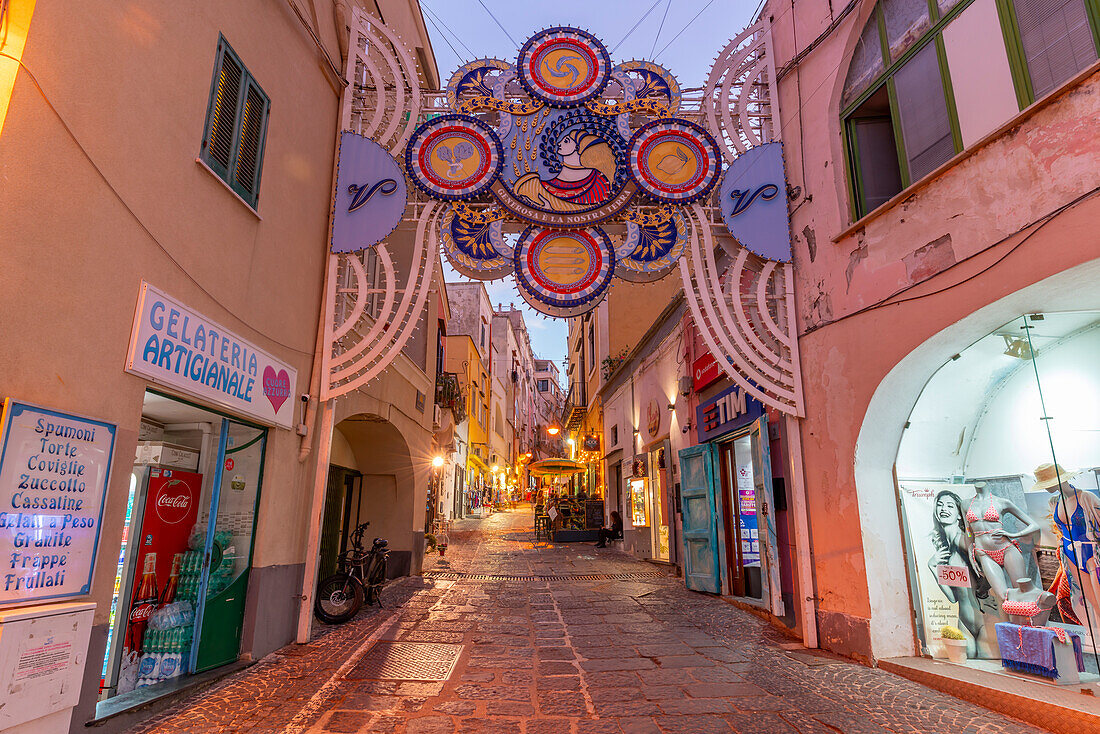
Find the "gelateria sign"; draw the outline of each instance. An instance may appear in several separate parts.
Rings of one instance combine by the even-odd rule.
[[[117,426],[8,399],[4,403],[0,429],[0,590],[0,604],[32,602],[89,594]]]
[[[143,281],[134,322],[125,371],[168,386],[261,423],[288,428],[292,425],[297,374],[295,369]]]

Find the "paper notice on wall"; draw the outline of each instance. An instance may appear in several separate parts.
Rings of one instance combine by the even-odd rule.
[[[64,670],[69,666],[72,653],[72,641],[55,641],[51,638],[45,644],[25,650],[20,654],[13,677],[13,684],[50,676],[54,673]]]

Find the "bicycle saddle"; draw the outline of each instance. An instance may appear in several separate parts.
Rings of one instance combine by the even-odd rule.
[[[388,540],[380,538],[375,538],[373,542],[374,546],[382,548],[388,546]]]

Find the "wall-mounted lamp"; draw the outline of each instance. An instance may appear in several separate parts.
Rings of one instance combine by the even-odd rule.
[[[444,464],[444,458],[440,455],[436,455],[432,460],[432,466],[437,469],[442,467]]]
[[[1026,339],[1018,338],[1007,335],[1002,335],[1006,344],[1006,348],[1003,353],[1008,356],[1023,360],[1030,360],[1034,356],[1030,345]]]

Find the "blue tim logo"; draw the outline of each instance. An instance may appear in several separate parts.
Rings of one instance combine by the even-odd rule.
[[[733,209],[730,216],[736,216],[747,210],[758,198],[768,202],[773,199],[779,194],[779,189],[777,185],[773,184],[765,184],[754,190],[746,189],[735,189],[730,192],[730,197],[733,201]]]
[[[376,192],[381,192],[381,194],[386,196],[391,195],[397,190],[398,186],[397,182],[393,179],[384,179],[369,187],[363,186],[363,187],[353,184],[348,187],[348,191],[352,195],[352,199],[348,207],[348,213],[354,212],[366,205]]]

